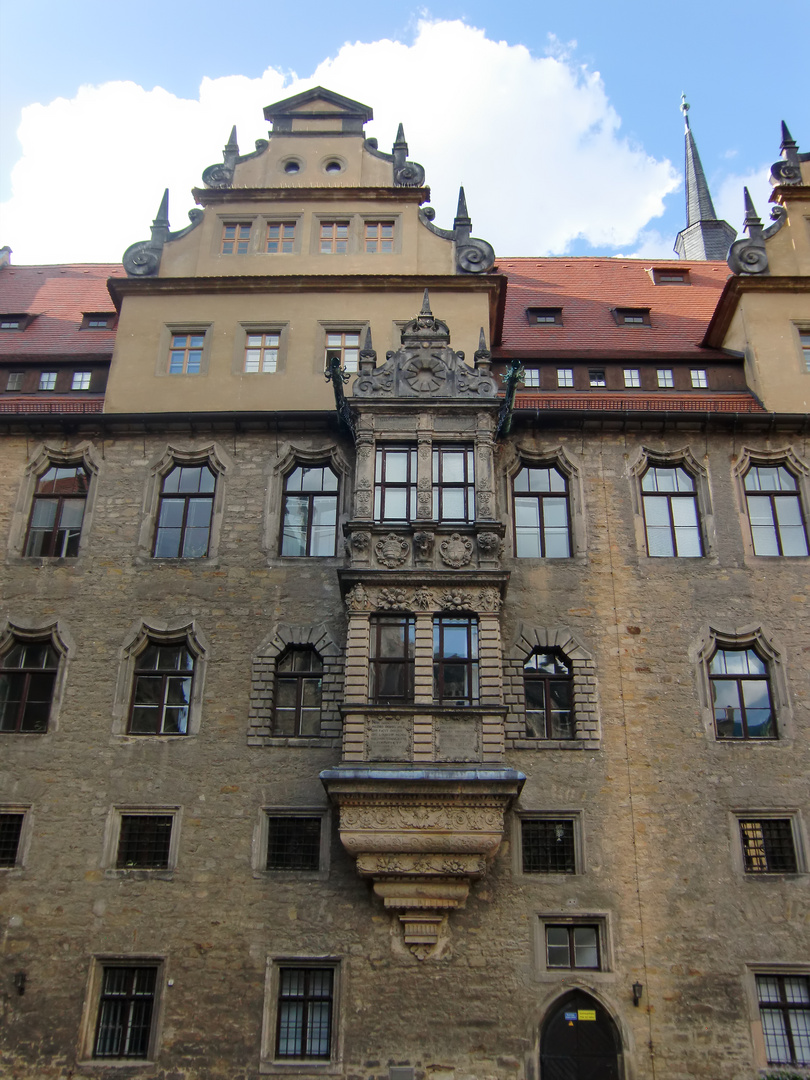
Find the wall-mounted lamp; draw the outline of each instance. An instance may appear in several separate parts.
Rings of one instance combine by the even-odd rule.
[[[634,1006],[638,1007],[643,991],[643,985],[639,982],[634,982],[632,986],[633,1000]]]
[[[26,973],[23,971],[17,971],[13,977],[13,982],[16,989],[20,996],[24,995],[26,984]]]

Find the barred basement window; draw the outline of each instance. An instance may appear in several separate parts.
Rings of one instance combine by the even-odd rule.
[[[332,1020],[334,997],[334,970],[330,968],[304,968],[280,967],[279,974],[276,1049],[276,1056],[281,1059],[318,1060],[329,1060],[331,1056]]]
[[[168,869],[170,865],[170,852],[173,822],[173,814],[132,814],[122,813],[120,818],[119,837],[116,859],[116,869]]]
[[[155,1008],[158,965],[123,966],[119,965],[104,965],[93,1054],[93,1058],[122,1059],[145,1059],[149,1057]]]
[[[265,868],[269,870],[290,871],[318,871],[320,864],[320,856],[322,821],[320,816],[268,815],[267,826],[267,847]]]
[[[25,814],[21,813],[0,812],[0,868],[13,868],[18,864],[20,843]]]
[[[524,873],[563,874],[572,874],[576,873],[574,820],[568,819],[524,818],[521,822],[521,834],[522,868]]]
[[[787,1064],[810,1065],[810,976],[763,974],[756,977],[757,995],[768,1064]]]
[[[797,858],[792,819],[788,818],[763,818],[761,819],[740,819],[739,823],[743,854],[744,869],[746,874],[792,874],[798,871]]]

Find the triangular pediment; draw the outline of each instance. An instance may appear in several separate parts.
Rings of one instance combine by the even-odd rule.
[[[316,87],[268,106],[264,110],[264,118],[275,123],[284,118],[306,116],[312,117],[323,116],[333,117],[337,116],[350,117],[363,123],[373,119],[373,111],[369,106],[321,87]]]

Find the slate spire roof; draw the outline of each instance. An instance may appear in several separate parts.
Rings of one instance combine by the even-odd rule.
[[[674,250],[681,258],[706,260],[725,259],[731,244],[736,236],[736,231],[725,221],[717,218],[710,192],[688,117],[689,105],[683,95],[681,107],[685,121],[685,180],[686,202],[686,227],[677,236]]]

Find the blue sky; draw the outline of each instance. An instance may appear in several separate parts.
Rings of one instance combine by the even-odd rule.
[[[200,89],[238,113],[243,151],[266,132],[260,110],[271,101],[318,81],[374,106],[381,147],[388,150],[398,118],[406,118],[412,157],[425,164],[439,223],[446,224],[460,181],[467,187],[475,230],[505,255],[551,252],[664,255],[683,223],[683,190],[676,177],[683,168],[683,124],[677,107],[682,90],[689,97],[693,129],[720,214],[740,228],[743,181],[751,180],[761,217],[768,215],[764,170],[778,155],[779,121],[785,119],[803,150],[810,150],[810,98],[800,57],[810,34],[809,0],[782,0],[776,22],[771,9],[747,0],[703,0],[701,6],[633,0],[571,0],[564,4],[437,0],[423,8],[400,2],[282,4],[241,0],[240,4],[144,0],[133,6],[88,0],[0,0],[0,199],[4,202],[0,241],[12,244],[15,262],[117,260],[126,243],[145,238],[162,185],[172,182],[172,228],[182,227],[200,166],[219,159],[227,129],[225,117]],[[60,201],[67,198],[81,217],[81,188],[96,213],[93,242],[53,228]],[[546,218],[535,232],[507,228],[521,204],[525,214]],[[35,198],[48,207],[48,228],[34,215]],[[523,137],[536,151],[524,155]]]

